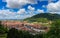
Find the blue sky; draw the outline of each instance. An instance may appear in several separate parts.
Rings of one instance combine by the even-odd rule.
[[[60,0],[0,0],[0,19],[24,19],[32,16],[40,13],[50,13],[54,14],[55,13],[60,14],[60,7],[59,3],[60,5]]]

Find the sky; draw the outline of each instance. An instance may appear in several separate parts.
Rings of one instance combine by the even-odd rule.
[[[60,14],[60,0],[0,0],[0,19],[23,19],[31,17],[34,15],[42,13],[49,13],[56,14],[54,13],[59,14]]]

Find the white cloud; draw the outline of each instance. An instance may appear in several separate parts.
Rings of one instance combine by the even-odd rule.
[[[5,15],[13,15],[16,14],[8,10],[0,10],[0,14]]]
[[[1,18],[0,19],[7,19],[12,18],[13,19],[16,14],[14,13],[16,12],[12,12],[8,10],[0,10],[0,16]]]
[[[30,6],[28,6],[28,8],[29,10],[34,11],[36,9],[34,7]]]
[[[60,12],[50,12],[48,13],[55,14],[60,14]]]
[[[7,10],[2,9],[4,10],[0,10],[0,19],[22,19],[27,18],[33,16],[29,14],[24,14],[27,12],[24,8],[22,9],[18,10],[20,11],[14,12],[13,12],[7,9]],[[21,16],[21,14],[22,14],[22,15]]]
[[[35,9],[35,8],[29,5],[28,8],[28,12],[32,17],[34,15]]]
[[[0,10],[0,19],[22,19],[30,17],[36,14],[35,13],[35,12],[44,13],[44,10],[39,10],[41,9],[35,10],[35,8],[31,6],[26,7],[29,9],[27,10],[24,8],[22,8],[16,12],[11,11],[11,9],[6,9],[8,10],[4,9]]]
[[[19,8],[23,6],[23,5],[30,4],[37,4],[37,1],[35,0],[6,0],[7,4],[7,7],[12,8]]]
[[[44,10],[37,9],[37,12],[42,13],[44,13]]]
[[[47,6],[47,11],[53,13],[51,12],[58,13],[59,15],[60,11],[60,1],[59,1],[55,3],[49,3]]]
[[[21,9],[16,13],[21,14],[22,14],[26,12],[26,10],[25,9]]]

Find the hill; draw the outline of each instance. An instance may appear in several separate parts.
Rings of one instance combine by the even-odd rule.
[[[41,13],[36,15],[35,15],[29,18],[23,20],[25,20],[35,22],[47,22],[48,20],[53,21],[57,19],[60,19],[60,15],[59,14],[55,14],[47,13]]]

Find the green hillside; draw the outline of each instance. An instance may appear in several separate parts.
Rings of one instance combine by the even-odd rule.
[[[60,19],[60,15],[59,14],[55,14],[45,13],[42,13],[35,15],[29,18],[23,20],[34,22],[44,22],[53,21],[57,19]]]

